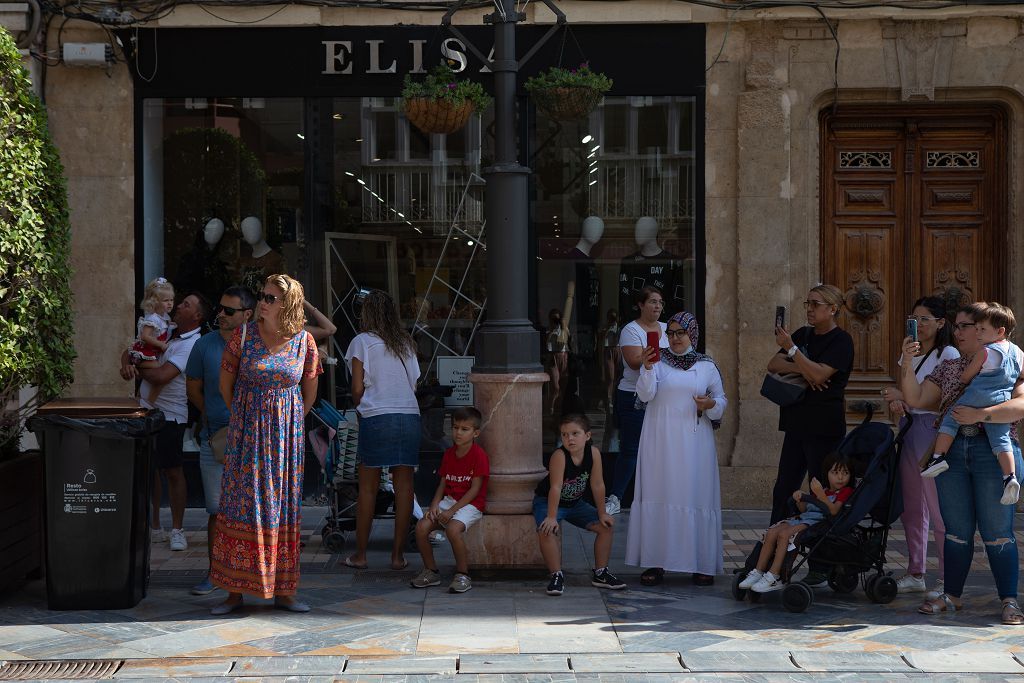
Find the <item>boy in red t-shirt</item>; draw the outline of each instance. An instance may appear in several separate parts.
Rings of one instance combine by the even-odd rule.
[[[431,532],[443,528],[452,548],[456,563],[456,573],[448,591],[454,593],[464,593],[473,587],[468,572],[468,554],[464,538],[467,529],[481,519],[486,502],[487,482],[489,474],[489,461],[486,452],[474,442],[479,435],[482,422],[482,414],[474,407],[462,407],[452,412],[452,436],[454,445],[445,451],[439,472],[440,482],[429,508],[416,527],[416,542],[424,563],[424,570],[409,584],[415,588],[424,588],[441,584],[429,537]]]

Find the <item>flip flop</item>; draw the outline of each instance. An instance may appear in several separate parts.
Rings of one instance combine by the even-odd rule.
[[[367,563],[359,564],[352,561],[351,556],[344,558],[343,563],[344,565],[351,568],[360,570],[367,569],[368,566]]]
[[[962,604],[959,608],[955,605],[947,594],[941,593],[938,597],[926,600],[918,609],[919,614],[932,615],[936,615],[943,612],[955,612],[962,609]]]
[[[410,562],[406,559],[403,559],[403,562],[399,567],[394,564],[391,565],[391,569],[394,571],[401,571],[407,568]]]
[[[645,586],[655,586],[661,584],[664,578],[664,569],[660,568],[650,568],[642,573],[640,579],[641,584]]]

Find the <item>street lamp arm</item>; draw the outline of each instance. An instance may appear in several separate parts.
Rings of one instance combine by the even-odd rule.
[[[556,5],[554,0],[541,0],[556,16],[556,21],[542,37],[538,41],[518,62],[518,67],[522,68],[550,38],[554,35],[556,31],[567,23],[567,17]]]

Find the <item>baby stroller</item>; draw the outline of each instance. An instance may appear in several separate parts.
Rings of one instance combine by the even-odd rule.
[[[310,410],[311,428],[308,432],[310,444],[320,463],[325,486],[328,510],[321,532],[323,546],[333,553],[340,552],[344,547],[347,533],[355,531],[358,490],[357,446],[358,436],[358,424],[353,420],[349,420],[327,401],[321,400]],[[385,467],[375,506],[374,519],[388,519],[394,517],[394,493]]]
[[[783,565],[782,578],[787,584],[782,593],[783,607],[790,612],[802,613],[813,603],[814,593],[810,585],[791,579],[805,562],[811,561],[829,571],[828,585],[836,593],[852,593],[862,581],[867,596],[873,603],[888,604],[897,594],[897,582],[884,568],[887,542],[891,525],[901,516],[903,505],[899,482],[899,459],[904,437],[912,422],[912,416],[908,414],[906,424],[894,438],[891,425],[871,421],[873,411],[869,406],[867,417],[843,439],[837,451],[851,459],[859,485],[835,517],[809,527],[796,537]],[[762,544],[758,541],[743,567],[735,573],[732,589],[734,599],[743,600],[748,594],[752,602],[759,601],[761,594],[740,588],[739,584],[756,565]]]

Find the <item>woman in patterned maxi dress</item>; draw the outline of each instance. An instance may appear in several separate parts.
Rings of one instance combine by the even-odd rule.
[[[259,322],[248,324],[236,331],[225,349],[222,360],[220,386],[231,412],[220,503],[212,551],[211,582],[229,592],[228,600],[212,609],[213,614],[227,614],[242,605],[242,593],[262,598],[275,597],[275,606],[293,611],[308,611],[309,606],[294,599],[299,577],[301,506],[304,453],[304,419],[315,399],[320,368],[315,341],[304,328],[302,284],[285,275],[273,275],[267,278],[258,302]]]

